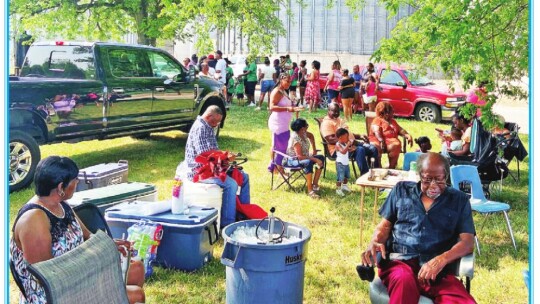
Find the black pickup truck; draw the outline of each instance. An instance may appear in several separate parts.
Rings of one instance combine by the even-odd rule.
[[[210,105],[218,105],[226,116],[225,99],[221,93],[219,83],[211,79],[197,78],[193,70],[187,70],[171,55],[160,49],[147,46],[97,42],[93,43],[56,41],[34,43],[29,49],[18,76],[10,76],[9,95],[10,191],[15,191],[28,185],[32,180],[36,166],[40,159],[39,145],[62,142],[76,142],[95,139],[106,139],[130,135],[138,137],[146,136],[151,132],[174,130],[188,131],[198,115]]]

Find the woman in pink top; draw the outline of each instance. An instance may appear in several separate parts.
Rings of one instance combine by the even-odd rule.
[[[286,91],[290,86],[291,82],[290,77],[288,73],[281,73],[278,77],[278,84],[272,91],[270,95],[270,103],[269,108],[271,113],[268,122],[268,126],[272,134],[272,140],[271,161],[268,170],[273,173],[276,164],[281,164],[283,159],[282,155],[275,155],[275,162],[274,159],[274,150],[281,152],[285,154],[290,136],[289,125],[291,121],[293,112],[297,113],[304,109],[301,107],[295,107],[288,95]]]
[[[332,67],[332,71],[328,76],[327,82],[324,89],[326,91],[331,102],[337,102],[337,98],[339,93],[339,89],[338,88],[340,85],[342,78],[341,70],[341,66],[340,62],[336,60],[335,62],[334,60]]]
[[[378,84],[374,75],[370,75],[366,87],[366,94],[364,94],[365,99],[363,104],[367,104],[369,108],[369,112],[370,111],[374,112],[377,104],[377,97],[376,93],[378,89]]]

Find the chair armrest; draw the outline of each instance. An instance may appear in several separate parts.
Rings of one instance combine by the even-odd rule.
[[[463,276],[470,278],[468,279],[472,279],[474,275],[474,253],[464,256],[460,260],[456,261],[457,264],[458,262],[457,273],[460,277],[464,277]]]

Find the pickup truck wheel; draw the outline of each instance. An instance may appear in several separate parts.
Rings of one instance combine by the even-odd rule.
[[[439,123],[441,120],[441,115],[440,110],[436,105],[429,103],[420,103],[416,109],[415,114],[416,119],[420,121],[435,123]]]
[[[10,192],[19,190],[27,186],[32,181],[37,164],[40,160],[40,151],[39,146],[34,138],[20,131],[10,132],[10,141],[9,145],[10,151],[9,159],[10,173],[9,180]]]
[[[323,109],[327,109],[328,107],[329,102],[330,104],[330,99],[327,92],[321,91],[321,99],[320,108]]]

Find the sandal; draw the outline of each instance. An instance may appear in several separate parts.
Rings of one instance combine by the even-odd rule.
[[[309,192],[308,196],[313,199],[318,199],[321,197],[314,191],[310,191],[312,192]]]

